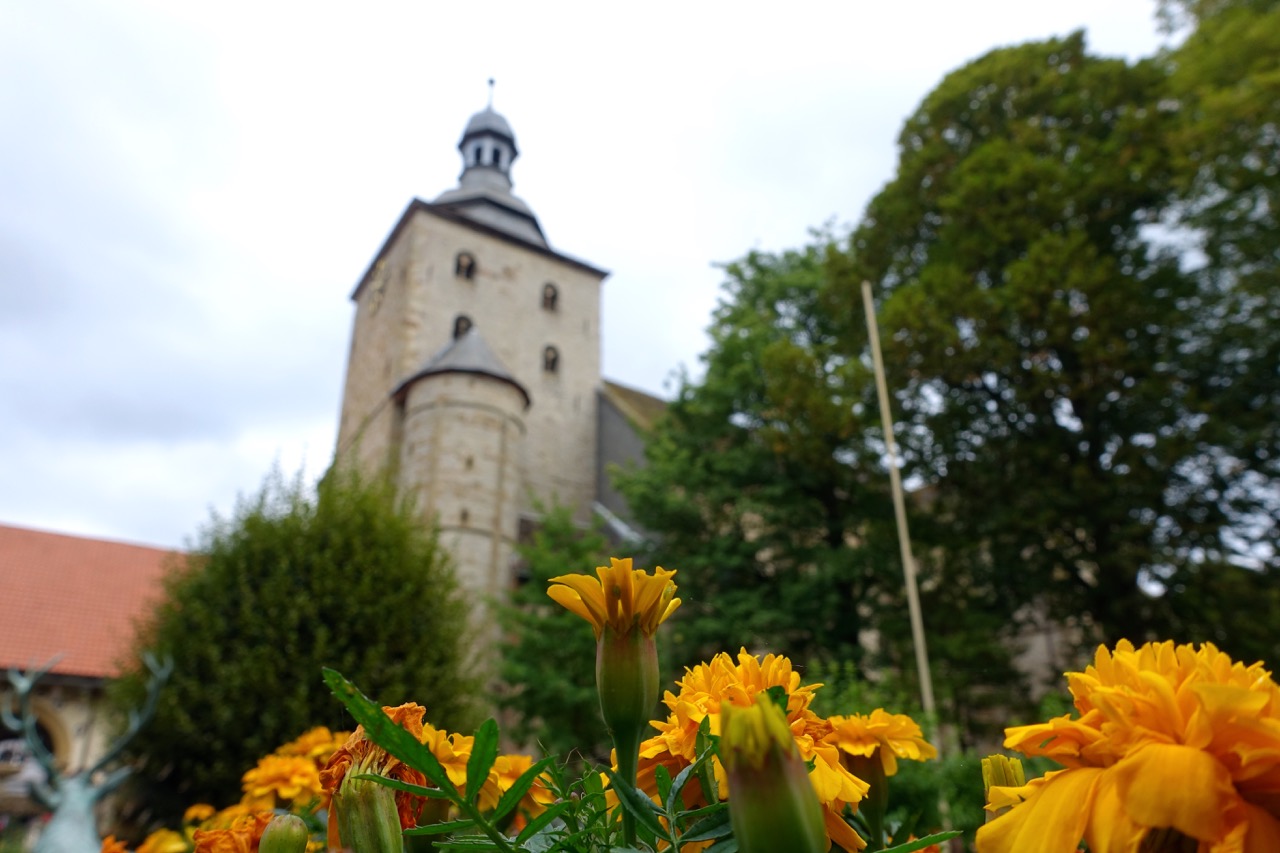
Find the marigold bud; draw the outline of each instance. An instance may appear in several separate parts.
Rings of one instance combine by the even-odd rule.
[[[299,816],[291,814],[282,814],[274,816],[263,831],[259,846],[259,853],[304,853],[310,837],[305,824]]]
[[[760,694],[751,707],[740,707],[724,701],[721,712],[720,756],[728,777],[730,818],[741,853],[825,853],[829,846],[822,809],[783,712],[766,695]]]

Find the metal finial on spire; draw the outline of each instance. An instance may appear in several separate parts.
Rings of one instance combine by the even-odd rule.
[[[493,97],[495,82],[495,78],[489,78],[488,80],[489,92],[487,109],[492,109],[493,103]]]

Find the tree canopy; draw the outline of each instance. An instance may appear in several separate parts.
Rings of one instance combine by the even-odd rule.
[[[419,701],[435,725],[465,731],[471,720],[470,693],[475,688],[464,659],[467,613],[445,552],[409,507],[396,499],[392,485],[333,470],[309,493],[299,479],[287,484],[275,473],[256,496],[242,501],[231,518],[215,518],[200,534],[184,563],[167,578],[163,599],[136,639],[136,652],[151,651],[174,662],[173,674],[161,694],[154,719],[130,748],[139,765],[135,778],[142,800],[156,817],[174,819],[192,802],[231,803],[239,799],[241,775],[263,756],[312,727],[350,728],[345,712],[321,681],[321,667],[336,668],[386,704]],[[114,690],[121,705],[131,708],[147,674],[135,664]]]
[[[860,285],[873,283],[911,508],[931,650],[970,706],[984,676],[1004,678],[1019,640],[1036,633],[1055,669],[1093,642],[1156,637],[1216,642],[1241,659],[1275,656],[1277,631],[1233,614],[1278,599],[1280,487],[1280,222],[1280,3],[1186,0],[1192,31],[1181,45],[1136,63],[1089,54],[1083,33],[993,51],[946,76],[903,126],[897,174],[874,198],[848,240],[822,235],[801,250],[753,254],[728,266],[702,380],[686,379],[648,446],[648,468],[622,477],[623,490],[665,563],[685,569],[677,638],[694,657],[737,643],[807,658],[872,659],[910,670],[897,555],[888,526],[884,442],[875,414]]]

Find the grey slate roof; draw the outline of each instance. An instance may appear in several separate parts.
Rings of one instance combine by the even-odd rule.
[[[530,403],[530,397],[526,389],[518,382],[485,341],[477,329],[473,327],[459,337],[451,341],[427,361],[420,370],[400,384],[392,395],[398,397],[406,393],[411,385],[424,378],[434,375],[449,373],[464,373],[487,376],[511,385],[523,396],[526,409]]]

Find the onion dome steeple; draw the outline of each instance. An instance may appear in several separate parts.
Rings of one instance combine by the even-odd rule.
[[[458,147],[464,161],[458,187],[442,194],[435,200],[436,204],[446,206],[467,217],[543,247],[549,247],[535,216],[526,203],[512,194],[511,166],[519,154],[514,135],[507,120],[492,109],[492,80],[490,80],[490,101],[484,110],[473,115],[467,123]]]

